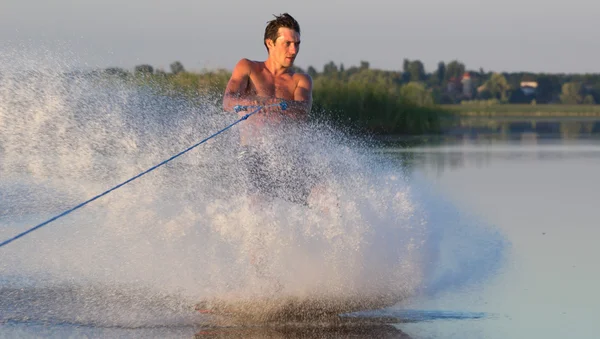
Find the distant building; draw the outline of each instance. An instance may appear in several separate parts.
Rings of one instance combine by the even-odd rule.
[[[538,83],[534,81],[522,81],[520,84],[520,89],[523,93],[524,94],[528,96],[531,95],[535,94],[536,90],[538,86]]]
[[[473,93],[473,81],[469,73],[464,73],[461,80],[463,96],[467,98],[471,98]]]
[[[538,83],[535,81],[522,81],[520,84],[521,87],[529,87],[536,88],[538,87]]]

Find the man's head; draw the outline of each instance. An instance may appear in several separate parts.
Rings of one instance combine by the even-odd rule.
[[[299,50],[300,40],[300,27],[297,21],[292,16],[287,13],[276,16],[274,20],[269,21],[265,29],[264,40],[265,47],[267,48],[270,57],[275,58],[276,61],[286,67],[291,67]]]

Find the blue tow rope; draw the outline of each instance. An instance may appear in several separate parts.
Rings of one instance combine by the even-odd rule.
[[[255,109],[250,113],[246,114],[236,121],[219,131],[195,144],[152,167],[117,185],[57,215],[21,233],[0,243],[0,248],[38,229],[60,218],[65,216],[78,209],[98,199],[123,186],[146,174],[167,163],[184,154],[220,134],[237,124],[247,119],[251,116],[257,113],[264,108],[279,106],[283,110],[287,110],[287,104],[284,102],[265,106],[241,106],[239,105],[234,107],[234,112],[247,111],[250,109]]]

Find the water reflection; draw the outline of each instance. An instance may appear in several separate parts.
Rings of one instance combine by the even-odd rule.
[[[583,158],[596,159],[600,158],[600,121],[560,120],[505,121],[489,120],[484,124],[474,125],[452,130],[439,137],[417,138],[408,143],[389,139],[379,150],[392,158],[397,159],[406,173],[411,173],[416,167],[429,169],[439,173],[464,167],[471,164],[478,168],[490,166],[495,159],[522,161],[534,161],[579,159]]]
[[[558,118],[547,117],[543,118],[532,119],[516,118],[467,118],[461,119],[454,125],[448,128],[443,132],[447,135],[453,135],[457,136],[466,135],[496,134],[503,138],[513,138],[522,134],[529,133],[546,136],[552,136],[562,138],[581,138],[598,136],[600,133],[600,120],[597,118]]]

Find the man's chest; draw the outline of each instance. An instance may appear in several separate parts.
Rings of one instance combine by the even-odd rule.
[[[291,76],[285,77],[279,77],[265,76],[258,74],[250,77],[250,86],[255,93],[259,96],[275,97],[293,100],[294,98],[294,92],[296,85],[294,80]]]

